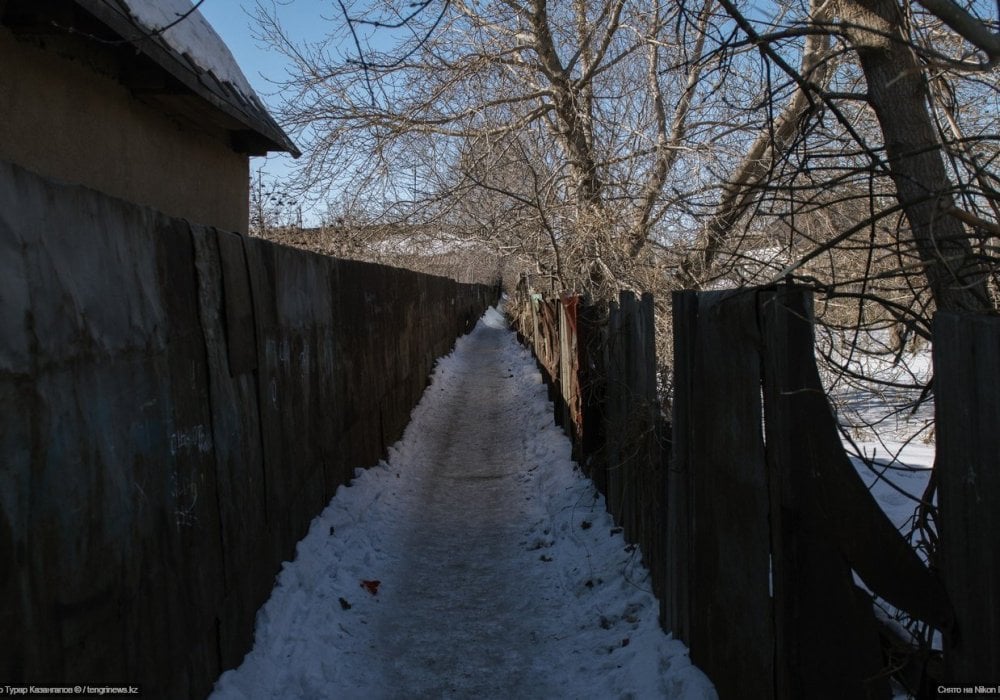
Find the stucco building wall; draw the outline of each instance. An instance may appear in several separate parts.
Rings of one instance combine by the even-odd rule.
[[[0,70],[0,157],[47,177],[87,187],[197,223],[243,232],[248,230],[248,157],[231,149],[227,132],[175,120],[143,102],[111,76],[103,75],[75,60],[64,58],[31,43],[18,40],[9,30],[0,26],[0,64],[17,70]]]

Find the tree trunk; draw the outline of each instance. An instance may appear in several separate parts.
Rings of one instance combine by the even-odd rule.
[[[944,212],[952,205],[951,184],[947,175],[934,125],[928,107],[928,94],[923,70],[904,33],[901,10],[894,0],[841,0],[841,16],[851,25],[846,31],[858,55],[868,86],[868,98],[882,130],[888,166],[907,220],[933,296],[939,310],[966,311],[984,311],[992,308],[986,286],[986,276],[975,255],[971,239],[962,223]]]
[[[540,68],[548,80],[555,109],[556,123],[555,135],[564,147],[570,168],[574,176],[577,204],[582,211],[601,207],[602,184],[598,175],[593,149],[592,126],[584,110],[587,106],[582,97],[581,84],[572,80],[559,58],[549,23],[546,0],[535,0],[532,7],[531,20],[535,38],[534,47],[540,59]]]

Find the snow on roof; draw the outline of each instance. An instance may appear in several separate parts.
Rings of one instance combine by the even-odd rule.
[[[219,80],[229,83],[248,98],[257,99],[256,94],[241,70],[225,43],[189,0],[122,0],[135,20],[153,33],[157,33],[180,55],[187,54],[194,63],[207,72],[212,72]]]
[[[74,0],[184,85],[212,105],[248,128],[247,134],[256,134],[251,140],[244,141],[248,153],[262,155],[269,151],[285,151],[297,158],[301,153],[295,144],[275,121],[246,78],[225,43],[189,0]]]

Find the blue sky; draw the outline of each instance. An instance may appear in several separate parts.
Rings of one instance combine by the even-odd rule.
[[[274,92],[274,88],[266,79],[280,77],[286,64],[283,56],[272,48],[262,45],[253,38],[252,17],[256,3],[252,0],[205,0],[198,9],[227,44],[246,76],[263,100],[270,103],[268,93]],[[331,2],[319,0],[286,0],[275,4],[279,17],[291,36],[296,39],[313,40],[320,39],[334,27],[331,22],[337,19],[330,12]],[[326,17],[329,21],[323,21],[320,17]]]
[[[289,63],[281,53],[254,38],[256,24],[254,17],[257,0],[204,0],[198,9],[227,45],[245,75],[261,99],[274,112],[280,101],[274,81],[281,79]],[[267,9],[273,8],[289,37],[296,42],[318,42],[333,34],[343,35],[344,19],[335,0],[260,0]],[[252,158],[251,169],[254,174],[261,168],[265,174],[265,180],[281,182],[290,178],[295,161],[288,155],[273,155],[267,158]],[[392,43],[392,31],[358,30],[364,44],[384,48]],[[304,206],[301,211],[305,225],[319,225],[326,206]],[[344,39],[349,43],[340,47],[345,55],[356,55],[356,49],[351,39]],[[354,12],[359,10],[356,2]]]
[[[262,44],[253,38],[253,13],[256,4],[254,0],[205,0],[198,9],[225,42],[247,78],[260,97],[272,110],[278,103],[275,86],[269,80],[280,79],[287,65],[284,56],[272,48]],[[279,17],[291,36],[296,39],[315,41],[330,33],[338,17],[332,13],[333,4],[328,0],[284,0],[275,4]],[[294,161],[288,156],[274,155],[268,158],[253,158],[250,167],[255,173],[260,167],[273,178],[279,180],[287,178]],[[302,212],[308,223],[319,223],[315,220],[321,212]]]

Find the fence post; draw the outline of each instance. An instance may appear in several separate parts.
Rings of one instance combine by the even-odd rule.
[[[624,391],[620,379],[622,372],[622,311],[617,303],[611,301],[604,343],[604,365],[606,372],[605,401],[605,433],[608,437],[605,445],[606,469],[606,489],[605,496],[608,509],[617,524],[621,524],[622,462],[621,441],[615,437],[624,431],[623,414]]]
[[[616,380],[621,386],[620,417],[621,431],[615,434],[621,445],[619,452],[621,464],[620,471],[620,490],[618,507],[627,538],[632,542],[638,542],[640,537],[639,518],[635,504],[638,500],[639,482],[642,466],[639,454],[641,450],[641,425],[638,421],[635,408],[641,401],[641,396],[636,393],[638,379],[637,375],[636,332],[638,325],[639,308],[634,292],[623,291],[618,295],[621,314],[619,373]]]
[[[1000,512],[996,503],[1000,497],[1000,318],[941,312],[934,318],[933,349],[937,444],[936,470],[938,482],[940,555],[942,575],[955,612],[955,628],[944,636],[946,677],[949,684],[995,684],[1000,682]]]
[[[839,546],[836,529],[846,527],[848,517],[868,524],[872,509],[877,510],[843,452],[815,364],[812,325],[812,297],[806,290],[782,290],[761,293],[760,312],[763,336],[764,385],[775,640],[775,691],[780,700],[803,698],[889,697],[888,680],[882,672],[882,660],[869,597],[861,595],[853,582],[851,566]],[[880,532],[877,525],[860,535],[876,539]],[[895,553],[887,546],[885,556],[888,560]],[[891,535],[897,535],[886,520]],[[897,536],[900,546],[909,547]]]
[[[604,422],[605,374],[601,329],[606,321],[601,315],[600,307],[593,305],[581,305],[578,329],[578,336],[581,370],[581,397],[583,420],[583,434],[581,444],[580,462],[601,493],[607,493],[606,457],[604,450],[606,435]]]
[[[675,637],[687,643],[690,639],[690,571],[691,551],[690,496],[691,489],[689,476],[693,425],[692,419],[694,360],[695,362],[698,296],[696,292],[685,291],[672,293],[674,341],[674,396],[672,416],[673,434],[672,452],[667,475],[667,519],[666,548],[667,590],[664,602],[664,628],[671,631]]]
[[[699,294],[694,319],[686,319],[687,330],[695,330],[685,349],[686,376],[679,374],[676,386],[681,389],[675,411],[688,414],[680,429],[678,457],[687,460],[689,541],[688,640],[692,660],[712,678],[721,697],[773,698],[773,625],[769,587],[769,538],[767,488],[763,439],[761,433],[761,379],[755,294],[743,292],[710,292]]]

